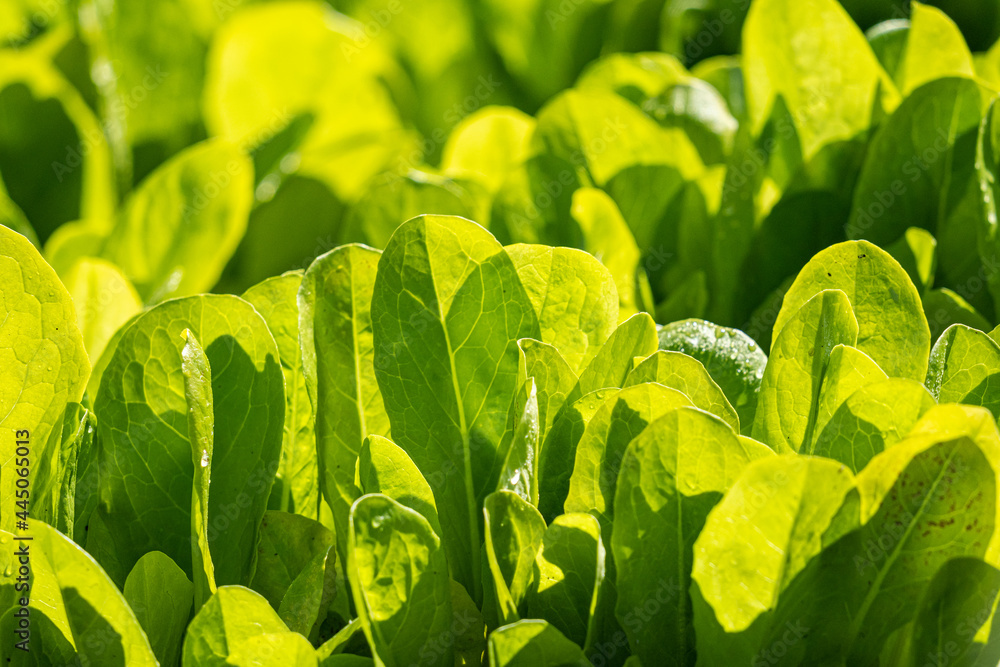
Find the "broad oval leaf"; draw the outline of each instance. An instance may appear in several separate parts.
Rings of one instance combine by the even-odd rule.
[[[963,403],[987,408],[996,417],[1000,417],[1000,346],[985,333],[964,325],[957,324],[949,327],[935,344],[931,354],[926,384],[932,395],[941,403]]]
[[[845,464],[855,473],[860,472],[872,458],[905,437],[923,414],[937,403],[922,384],[902,378],[893,378],[870,384],[859,389],[842,403],[819,434],[811,453],[836,460]]]
[[[762,382],[753,431],[754,438],[763,442],[782,453],[798,451],[810,443],[817,416],[820,391],[832,350],[839,345],[855,345],[858,337],[858,324],[847,296],[840,290],[822,290],[810,298],[780,330],[776,337]]]
[[[92,363],[96,364],[108,343],[117,331],[142,310],[142,302],[132,285],[117,266],[106,261],[95,258],[82,258],[73,267],[65,279],[65,284],[72,297],[85,346]]]
[[[192,613],[193,595],[193,585],[184,573],[171,559],[161,552],[149,552],[138,561],[126,580],[123,590],[124,597],[148,637],[152,650],[160,664],[168,667],[179,664],[183,636]]]
[[[640,361],[626,379],[625,387],[648,382],[654,382],[679,391],[689,397],[696,407],[700,408],[717,416],[729,425],[736,433],[740,433],[740,424],[738,415],[723,392],[708,373],[703,364],[691,356],[678,352],[660,350],[652,355]]]
[[[405,452],[389,440],[380,436],[374,435],[368,437],[362,447],[358,457],[358,477],[360,489],[364,494],[378,493],[386,496],[424,516],[438,535],[442,535],[439,519],[432,488]]]
[[[252,150],[290,128],[299,135],[295,147],[299,157],[298,173],[324,182],[343,201],[355,201],[371,178],[385,167],[391,158],[409,145],[389,93],[380,77],[394,75],[385,50],[372,42],[359,50],[353,37],[364,28],[320,2],[306,0],[279,6],[257,5],[234,14],[217,32],[207,58],[204,103],[205,124],[209,132]],[[340,93],[351,89],[349,97]]]
[[[531,339],[523,339],[517,342],[525,360],[525,377],[534,379],[537,393],[539,420],[540,425],[539,440],[544,442],[567,398],[578,382],[578,377],[556,348],[549,344]]]
[[[227,658],[226,664],[236,667],[280,667],[293,664],[299,667],[311,667],[318,664],[316,653],[307,639],[297,632],[265,633],[249,638],[237,645]]]
[[[744,26],[744,69],[750,120],[755,134],[760,133],[771,113],[776,101],[781,98],[792,115],[802,141],[805,158],[812,158],[824,145],[851,139],[867,130],[872,122],[873,111],[879,103],[880,89],[893,87],[860,30],[840,4],[834,0],[759,0],[750,7]]]
[[[50,607],[45,614],[49,616],[62,616],[66,623],[65,629],[75,648],[76,659],[85,664],[114,664],[153,667],[158,664],[146,635],[121,592],[90,555],[51,526],[29,519],[27,532],[32,538],[29,548],[33,578],[30,598],[48,598]],[[4,538],[2,548],[14,552],[14,545],[25,545],[22,541],[12,540],[10,535],[0,534]]]
[[[184,641],[182,666],[187,667],[224,667],[231,664],[228,658],[247,642],[263,635],[288,632],[287,628],[265,599],[256,593],[240,586],[222,586],[202,608],[188,626]]]
[[[460,218],[424,216],[406,222],[397,230],[379,261],[372,301],[372,323],[376,375],[390,421],[394,441],[403,448],[432,484],[453,576],[479,601],[480,517],[481,500],[496,487],[505,452],[500,451],[511,401],[520,385],[518,339],[541,336],[533,307],[519,280],[514,264],[493,237],[481,227]],[[443,472],[440,485],[434,485],[430,475]]]
[[[474,179],[480,182],[492,193],[497,193],[509,171],[528,157],[531,136],[536,126],[535,119],[513,107],[485,107],[464,118],[452,129],[443,148],[442,169],[451,176]]]
[[[694,558],[693,547],[709,513],[751,460],[773,456],[766,446],[749,447],[720,419],[696,408],[678,408],[652,422],[630,445],[625,454],[615,496],[615,519],[611,542],[617,569],[617,617],[625,629],[634,654],[648,664],[693,665],[695,642],[691,603],[688,595]],[[636,624],[637,609],[644,622]]]
[[[856,348],[848,345],[839,345],[834,347],[830,354],[829,361],[820,392],[813,442],[806,443],[810,449],[802,453],[810,453],[815,441],[838,408],[857,390],[869,384],[888,379],[886,375],[870,357]]]
[[[591,392],[571,402],[567,402],[560,411],[542,447],[539,466],[539,484],[540,490],[539,509],[549,522],[562,513],[571,482],[578,444],[584,433],[588,424],[608,399],[617,394],[619,390],[614,388],[606,388]]]
[[[666,325],[659,330],[659,350],[683,352],[701,362],[712,378],[720,387],[738,414],[743,434],[749,434],[754,422],[757,406],[759,389],[768,360],[763,350],[751,337],[741,331],[720,326],[701,320],[690,319]]]
[[[533,619],[520,621],[500,628],[492,633],[489,638],[488,651],[490,664],[499,667],[587,667],[591,664],[580,647],[568,639],[557,629],[546,621]]]
[[[90,365],[76,318],[73,302],[56,275],[26,238],[0,225],[0,342],[0,415],[0,425],[9,435],[0,451],[0,501],[5,509],[0,520],[0,529],[9,530],[14,527],[15,459],[16,439],[29,440],[33,446],[32,461],[35,466],[44,458],[58,459],[59,453],[45,448],[51,433],[60,426],[67,403],[81,401],[90,370]]]
[[[186,149],[154,171],[130,196],[100,250],[100,256],[118,265],[133,283],[142,298],[148,303],[156,303],[175,296],[186,296],[206,291],[214,286],[245,232],[253,198],[253,167],[249,158],[236,147],[220,141],[211,141]]]
[[[505,248],[516,268],[522,284],[536,312],[541,333],[541,341],[555,347],[574,372],[578,372],[590,362],[614,332],[618,322],[618,295],[613,277],[605,267],[592,256],[580,250],[537,245],[517,244]]]
[[[866,241],[849,241],[832,246],[814,256],[798,275],[786,294],[774,328],[774,341],[785,325],[809,299],[822,290],[839,290],[845,294],[857,320],[858,332],[856,347],[871,357],[888,376],[923,381],[926,370],[926,361],[930,348],[929,330],[919,295],[905,271],[888,253]]]
[[[711,513],[694,545],[692,577],[702,598],[712,610],[725,632],[734,633],[748,629],[760,615],[774,608],[795,577],[827,544],[824,537],[854,486],[854,476],[839,463],[818,458],[785,455],[752,462]]]
[[[270,510],[265,513],[261,522],[259,539],[256,549],[256,566],[251,588],[265,598],[274,610],[278,611],[290,589],[299,577],[310,568],[317,557],[326,560],[328,550],[336,544],[333,533],[319,522],[300,515]],[[323,589],[323,580],[320,576],[318,588]],[[320,561],[320,570],[326,566]]]
[[[190,441],[181,354],[185,342],[181,334],[189,328],[203,347],[212,370],[214,436],[208,534],[218,585],[249,581],[258,529],[279,460],[284,412],[283,380],[277,347],[264,321],[249,304],[234,296],[208,295],[168,301],[144,313],[125,330],[105,371],[95,403],[102,446],[102,492],[100,509],[126,573],[146,551],[162,550],[190,575],[191,489],[195,471]]]
[[[441,637],[449,636],[452,621],[450,585],[447,559],[440,540],[426,520],[419,514],[380,494],[360,497],[352,507],[350,517],[348,572],[355,604],[368,642],[380,663],[392,667],[409,665],[414,656],[432,656],[428,664],[445,666],[453,663],[452,646],[448,645],[441,651],[438,646]]]
[[[485,559],[496,595],[498,618],[503,623],[509,623],[519,620],[526,596],[538,586],[538,575],[535,571],[536,556],[546,531],[545,521],[536,509],[518,495],[508,491],[499,491],[487,497],[484,506],[485,528]]]
[[[646,383],[627,388],[608,399],[590,420],[576,450],[576,459],[565,504],[566,512],[590,512],[599,517],[607,530],[610,526],[614,513],[615,488],[629,443],[639,436],[649,425],[668,412],[681,407],[693,406],[692,401],[679,391],[654,383]]]
[[[528,616],[548,621],[579,646],[590,649],[596,636],[599,597],[605,574],[605,550],[599,522],[591,514],[569,513],[557,517],[547,529],[538,548],[536,559],[537,581],[528,592],[526,606]]]
[[[978,308],[989,303],[986,293],[973,294],[972,290],[983,267],[978,254],[968,251],[978,243],[982,228],[983,202],[975,167],[977,138],[982,117],[982,99],[978,84],[964,77],[934,80],[914,91],[882,125],[869,146],[854,192],[852,213],[846,229],[849,238],[866,239],[880,246],[886,246],[900,238],[909,227],[920,227],[933,233],[938,243],[937,285],[955,290]],[[883,294],[891,284],[901,302],[892,301],[894,311],[910,301],[893,281],[886,281]],[[901,374],[872,354],[891,376]],[[897,316],[886,316],[895,324]]]

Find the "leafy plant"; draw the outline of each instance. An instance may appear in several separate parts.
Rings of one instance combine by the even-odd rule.
[[[1000,45],[981,54],[983,35],[937,8],[913,2],[909,18],[871,25],[880,9],[831,0],[667,1],[401,2],[291,0],[264,2],[140,3],[12,3],[0,12],[0,577],[0,657],[14,665],[544,665],[846,665],[1000,665],[1000,347],[997,263]]]

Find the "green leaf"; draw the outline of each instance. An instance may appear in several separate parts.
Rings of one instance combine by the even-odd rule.
[[[931,354],[926,384],[932,395],[941,403],[963,403],[985,407],[996,417],[1000,417],[1000,346],[985,333],[961,324],[957,324],[948,328],[935,344]]]
[[[545,521],[536,509],[518,495],[508,491],[499,491],[488,496],[484,502],[486,563],[495,592],[501,624],[519,620],[525,598],[538,584],[538,575],[535,571],[537,553],[546,531]]]
[[[125,572],[147,551],[160,550],[173,559],[188,575],[192,572],[190,540],[192,527],[191,506],[194,469],[182,359],[184,329],[190,329],[200,342],[211,366],[214,430],[208,522],[208,535],[218,585],[249,581],[260,522],[279,461],[284,411],[283,381],[274,340],[257,311],[237,297],[208,295],[168,301],[144,313],[129,326],[119,341],[103,377],[95,403],[101,443],[101,504],[99,508]]]
[[[692,593],[699,654],[704,659],[752,660],[751,655],[769,647],[768,636],[807,625],[810,619],[795,615],[798,599],[794,597],[794,582],[825,547],[859,524],[858,506],[852,473],[836,462],[811,457],[779,456],[755,461],[747,466],[740,477],[710,513],[693,546]],[[786,650],[797,643],[792,635],[783,645]],[[787,614],[780,613],[779,603],[794,608]],[[809,607],[809,598],[801,606]]]
[[[291,664],[301,667],[311,667],[318,664],[316,653],[311,645],[301,634],[294,632],[282,632],[257,635],[247,639],[239,644],[227,659],[226,664],[238,667],[280,667]]]
[[[849,238],[863,238],[879,246],[886,246],[897,240],[912,226],[931,231],[938,241],[938,285],[953,289],[980,309],[988,301],[986,293],[973,294],[970,285],[982,269],[978,254],[968,251],[978,243],[982,226],[982,197],[975,169],[976,141],[982,116],[982,99],[977,84],[964,77],[935,80],[914,91],[882,125],[868,148],[854,194],[852,213],[846,229]],[[882,363],[891,376],[897,374]]]
[[[85,37],[95,57],[94,76],[107,98],[108,122],[120,126],[124,141],[134,150],[135,170],[143,172],[154,155],[161,159],[197,139],[201,132],[201,96],[208,37],[226,14],[194,4],[187,13],[179,13],[174,3],[157,0],[139,5],[111,5],[96,7],[91,20],[82,25]],[[226,12],[238,5],[226,6]],[[105,73],[104,69],[113,67],[113,71]]]
[[[736,287],[734,322],[752,322],[756,329],[758,324],[750,318],[753,308],[762,303],[773,290],[779,289],[786,280],[794,277],[815,254],[844,238],[843,221],[849,214],[849,201],[833,193],[814,190],[786,194],[777,202],[760,222],[741,269]]]
[[[488,219],[488,195],[478,182],[461,180],[412,169],[404,175],[380,178],[368,189],[346,217],[344,236],[348,239],[363,239],[373,246],[382,248],[387,245],[392,235],[401,223],[421,214],[452,215],[478,220]]]
[[[246,291],[241,297],[252,305],[264,319],[277,344],[285,386],[285,415],[281,461],[277,476],[281,483],[281,494],[277,509],[294,512],[317,520],[320,499],[313,409],[308,393],[300,343],[300,314],[297,299],[303,280],[303,272],[289,272],[279,276],[270,278]]]
[[[638,164],[666,164],[679,170],[685,178],[694,178],[705,168],[696,149],[682,130],[661,128],[638,108],[613,93],[600,91],[568,90],[553,98],[537,115],[538,126],[532,140],[534,150],[548,153],[577,165],[581,172],[594,186],[603,187],[617,174],[627,167]]]
[[[852,241],[834,245],[819,253],[804,267],[786,294],[774,328],[775,341],[785,325],[809,299],[822,290],[840,290],[846,295],[858,323],[857,344],[849,342],[868,355],[891,377],[901,377],[922,381],[926,372],[925,362],[930,348],[929,331],[919,295],[903,269],[890,255],[866,241]]]
[[[713,605],[718,619],[729,633],[745,629],[761,614],[772,608],[793,579],[826,544],[824,534],[838,515],[847,495],[854,487],[853,475],[835,462],[816,458],[782,456],[764,459],[751,464],[710,515],[695,545],[693,577],[706,601]],[[726,567],[718,569],[714,563],[726,563]]]
[[[183,667],[224,667],[230,664],[229,657],[239,652],[241,647],[251,639],[264,635],[288,632],[287,628],[265,599],[248,589],[238,586],[222,586],[197,614],[188,627],[183,646]]]
[[[427,521],[419,514],[382,495],[365,495],[357,500],[351,510],[348,573],[354,600],[366,637],[378,662],[389,667],[407,665],[418,655],[430,665],[450,665],[453,661],[451,644],[440,645],[440,638],[449,636],[452,620],[448,563],[441,542]]]
[[[898,79],[901,94],[906,97],[923,84],[936,79],[961,76],[971,79],[976,78],[972,56],[958,27],[941,9],[913,1],[905,48]]]
[[[445,144],[441,163],[443,171],[451,177],[474,179],[481,183],[491,193],[497,193],[509,171],[529,157],[530,138],[536,126],[535,119],[512,107],[487,107],[474,112],[460,121],[452,130]]]
[[[611,53],[589,64],[577,81],[575,88],[611,91],[640,106],[643,101],[656,96],[670,86],[689,81],[692,77],[677,58],[670,54],[657,52],[644,53]]]
[[[810,453],[840,461],[856,473],[860,472],[872,458],[905,437],[923,414],[937,403],[922,384],[901,378],[894,378],[872,383],[860,388],[842,403],[819,434]]]
[[[571,402],[567,402],[557,416],[541,450],[539,465],[539,509],[549,522],[562,513],[570,486],[578,445],[589,423],[606,401],[620,392],[614,388],[606,388],[593,391]]]
[[[298,299],[302,368],[316,417],[315,430],[320,488],[333,513],[339,553],[346,563],[347,526],[350,506],[360,494],[355,485],[355,468],[359,451],[365,438],[371,434],[388,436],[389,423],[376,380],[371,312],[371,303],[379,252],[363,246],[351,245],[338,248],[316,259],[310,266],[303,277]]]
[[[534,155],[510,171],[494,199],[491,215],[491,229],[502,243],[543,243],[554,246],[576,246],[580,245],[581,231],[570,215],[573,192],[590,184],[586,177],[577,171],[573,162],[567,159],[543,153]]]
[[[942,404],[931,407],[917,423],[907,437],[908,441],[919,441],[929,446],[935,443],[967,437],[973,440],[981,449],[995,470],[1000,468],[1000,433],[997,429],[997,420],[989,411],[981,407],[955,404]],[[1000,555],[1000,530],[992,536],[986,559],[987,562],[994,563]],[[1000,500],[998,500],[995,524],[1000,526]]]
[[[598,259],[609,270],[615,284],[621,318],[633,315],[640,309],[638,294],[641,252],[630,229],[613,199],[603,191],[596,188],[581,188],[573,193],[571,215],[583,233],[583,248]]]
[[[659,349],[684,353],[701,362],[737,412],[743,435],[748,434],[752,428],[757,408],[758,394],[768,357],[754,340],[741,331],[720,326],[701,320],[685,320],[666,325],[659,330]]]
[[[190,505],[191,523],[190,535],[194,609],[198,611],[216,590],[215,569],[210,547],[210,488],[214,441],[215,422],[213,406],[212,374],[208,360],[203,349],[195,336],[188,328],[181,333],[185,343],[181,353],[181,368],[184,378],[184,387],[188,421],[187,435],[191,445],[191,459],[193,467],[192,492]]]
[[[609,3],[599,0],[582,0],[570,8],[560,4],[559,0],[533,0],[516,5],[496,0],[487,0],[476,8],[485,27],[485,37],[494,44],[504,70],[510,73],[517,88],[521,89],[535,105],[572,85],[584,63],[599,55],[603,34],[610,12]]]
[[[52,56],[37,49],[21,48],[5,48],[0,55],[0,111],[6,120],[0,131],[0,179],[4,183],[2,189],[22,212],[43,243],[63,224],[77,220],[94,220],[104,227],[112,215],[116,200],[111,152],[104,132],[105,128],[79,91],[66,79],[52,61]]]
[[[659,350],[652,355],[638,362],[625,381],[625,388],[638,384],[654,382],[679,391],[689,397],[694,405],[717,416],[729,425],[736,433],[740,433],[740,424],[738,415],[723,392],[709,374],[702,363],[685,353]]]
[[[245,232],[253,197],[253,168],[249,158],[236,148],[223,142],[211,141],[188,148],[158,168],[130,196],[99,252],[100,256],[118,265],[135,286],[141,297],[148,303],[156,303],[172,297],[191,295],[209,290],[214,286]]]
[[[336,549],[331,538],[329,546],[317,553],[303,568],[289,586],[282,598],[278,609],[279,615],[290,629],[314,641],[319,637],[320,625],[326,618],[331,603],[337,592],[337,578]]]
[[[526,378],[534,378],[537,394],[540,429],[539,441],[544,442],[567,398],[578,382],[578,377],[555,347],[549,344],[531,339],[522,339],[517,342],[525,358]]]
[[[424,216],[406,222],[396,232],[379,261],[372,301],[372,324],[375,355],[375,372],[392,427],[393,440],[409,454],[433,487],[453,575],[479,601],[480,506],[485,495],[496,488],[504,453],[499,449],[507,427],[507,415],[513,396],[523,381],[519,376],[519,338],[540,338],[537,318],[507,252],[484,229],[460,218]],[[438,486],[430,476],[436,472],[444,473]]]
[[[129,574],[123,590],[124,597],[149,639],[152,650],[160,664],[165,667],[173,667],[179,664],[183,635],[191,617],[194,591],[192,584],[182,570],[165,554],[153,551],[143,556]]]
[[[142,303],[134,288],[118,267],[106,261],[94,258],[83,258],[78,261],[65,279],[66,288],[72,297],[85,347],[92,363],[96,364],[113,335],[133,317],[142,310]]]
[[[80,544],[84,542],[83,526],[96,505],[99,476],[94,469],[88,467],[94,458],[97,425],[95,415],[80,404],[69,403],[64,413],[61,428],[52,431],[45,448],[58,453],[56,457],[39,459],[39,465],[32,470],[30,509],[32,516],[47,523]]]
[[[580,647],[565,637],[557,628],[542,620],[523,620],[498,629],[489,636],[488,651],[490,664],[499,667],[586,667],[591,664]]]
[[[823,553],[824,578],[814,600],[830,623],[830,631],[817,636],[810,647],[816,656],[844,656],[849,664],[869,664],[889,634],[913,619],[923,591],[938,569],[950,559],[964,556],[983,557],[995,529],[996,505],[996,476],[980,446],[967,436],[951,440],[902,442],[878,455],[858,477],[864,525]]]
[[[365,494],[377,493],[382,494],[419,513],[427,520],[436,534],[442,535],[437,509],[432,488],[406,453],[388,439],[373,434],[367,438],[361,449],[358,459],[358,476],[361,491]]]
[[[601,527],[596,518],[588,514],[572,513],[558,516],[545,532],[536,555],[537,584],[527,591],[526,608],[528,617],[547,620],[573,642],[591,652],[595,638],[599,596],[605,573],[605,549],[601,536]]]
[[[812,442],[806,444],[802,453],[811,453],[818,437],[839,407],[853,394],[864,386],[889,378],[869,356],[854,347],[845,345],[837,345],[831,350],[827,367],[822,381]]]
[[[810,444],[817,417],[820,391],[833,348],[839,345],[856,345],[858,338],[858,321],[844,292],[828,288],[813,296],[780,328],[776,325],[776,334],[769,361],[761,383],[760,395],[752,436],[782,453],[796,452]],[[790,293],[786,297],[782,313],[788,306]]]
[[[750,119],[754,134],[760,134],[777,99],[781,98],[789,109],[802,142],[804,157],[810,160],[824,145],[851,139],[869,129],[873,111],[879,103],[879,94],[886,95],[893,87],[860,30],[840,4],[832,0],[760,0],[751,6],[743,30],[743,60]]]
[[[1000,570],[975,558],[957,558],[947,562],[940,568],[926,588],[918,608],[912,633],[912,654],[915,665],[921,665],[928,659],[947,660],[956,664],[977,664],[970,661],[984,646],[972,642],[975,634],[992,613],[1000,590]]]
[[[992,328],[989,322],[970,304],[958,294],[947,288],[943,288],[929,291],[923,295],[923,305],[930,329],[931,339],[937,341],[947,328],[955,324],[959,324],[983,331],[987,331]]]
[[[6,439],[0,453],[0,502],[5,509],[0,520],[0,529],[9,530],[14,526],[15,459],[16,439],[29,440],[33,467],[37,468],[44,459],[58,460],[59,452],[45,447],[52,432],[60,428],[67,403],[81,401],[90,369],[83,339],[77,325],[72,300],[52,269],[48,266],[27,239],[2,226],[0,233],[0,339],[4,341],[0,350],[0,415],[0,427],[12,436]]]
[[[1000,202],[1000,121],[1000,105],[995,100],[987,111],[978,131],[975,167],[977,179],[979,183],[981,215],[985,217],[986,223],[979,237],[979,254],[986,270],[984,280],[993,298],[994,310],[1000,312],[996,306],[1000,301],[1000,275],[997,271],[998,255],[1000,236],[998,236],[998,202]],[[1000,59],[1000,49],[997,54]]]
[[[522,284],[535,310],[541,332],[541,341],[554,346],[573,371],[577,372],[590,363],[615,330],[618,322],[618,294],[612,274],[591,255],[576,249],[523,244],[518,244],[505,248],[516,268]]]
[[[332,570],[333,558],[327,563],[329,549],[335,545],[335,538],[331,531],[318,522],[299,515],[269,510],[264,515],[260,528],[259,542],[256,548],[256,566],[251,588],[265,598],[276,611],[280,609],[291,588],[303,574],[319,570],[319,592],[323,591],[324,585],[323,570]]]
[[[648,356],[657,350],[657,335],[655,323],[647,313],[637,313],[621,323],[598,354],[580,374],[579,382],[566,401],[571,403],[581,396],[602,388],[622,387],[632,369],[634,358]]]
[[[932,288],[937,268],[937,241],[931,233],[924,229],[917,227],[909,227],[899,239],[884,248],[895,258],[906,271],[913,283],[921,294]]]
[[[497,490],[506,490],[517,494],[534,506],[538,505],[539,493],[537,474],[539,446],[539,421],[537,392],[533,378],[528,378],[518,393],[513,407],[516,420],[511,440],[501,472]]]
[[[608,399],[590,420],[576,450],[576,459],[565,504],[566,512],[589,512],[600,518],[606,529],[610,527],[614,514],[614,504],[616,484],[628,445],[652,423],[671,410],[693,405],[690,399],[679,391],[652,382],[627,388]]]
[[[772,454],[765,446],[747,447],[720,419],[695,408],[679,408],[652,422],[626,449],[615,496],[615,519],[611,543],[617,568],[617,616],[628,634],[632,651],[646,664],[694,665],[695,642],[691,604],[686,592],[691,586],[690,574],[694,558],[692,549],[708,515],[751,460]],[[636,610],[643,611],[650,599],[656,599],[655,611],[646,611],[640,623],[636,623]]]
[[[27,531],[33,538],[30,547],[32,561],[31,566],[37,582],[39,570],[46,570],[56,587],[48,594],[54,594],[53,602],[65,613],[71,638],[79,660],[85,664],[122,664],[154,667],[157,662],[145,633],[119,590],[89,554],[48,525],[32,520]],[[34,584],[30,597],[35,596]]]
[[[369,40],[361,50],[355,40],[361,27],[321,2],[308,1],[288,6],[255,5],[233,15],[217,32],[205,63],[204,121],[210,135],[222,137],[249,150],[259,146],[300,120],[303,128],[293,147],[298,157],[296,173],[323,181],[341,201],[356,201],[368,181],[411,146],[382,78],[395,76],[387,52]],[[349,97],[342,94],[346,90],[353,91]]]
[[[453,637],[456,664],[478,664],[486,650],[486,636],[487,632],[484,617],[463,586],[451,580],[451,598],[454,621],[450,629]]]

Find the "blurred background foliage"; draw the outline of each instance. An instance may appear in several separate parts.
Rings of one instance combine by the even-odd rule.
[[[348,241],[383,247],[397,224],[417,213],[457,213],[483,223],[502,241],[577,246],[603,259],[619,280],[624,315],[645,308],[663,322],[695,316],[746,328],[765,345],[784,285],[816,251],[843,238],[871,129],[899,104],[891,85],[881,91],[883,103],[842,142],[811,133],[809,123],[785,96],[765,94],[774,107],[753,109],[739,57],[750,0],[293,0],[265,2],[246,0],[4,0],[0,6],[0,219],[36,242],[65,281],[81,281],[80,260],[101,261],[101,280],[127,285],[145,305],[210,289],[239,293],[266,277],[305,267],[314,257]],[[904,97],[909,91],[900,71],[912,7],[901,0],[843,0],[843,6],[863,31],[878,58]],[[1000,81],[1000,55],[990,49],[1000,35],[1000,5],[994,0],[934,0],[957,25],[975,58],[977,83]],[[941,248],[939,282],[924,270],[924,287],[957,318],[995,319],[994,298],[984,290],[962,299],[957,289],[978,267],[949,261],[946,248]],[[766,167],[742,196],[727,199],[740,165],[770,138]],[[936,241],[899,230],[881,241],[897,242],[897,256],[930,266],[939,260],[919,251]],[[753,232],[721,241],[719,231],[739,215]],[[782,134],[782,114],[793,118],[793,137]],[[820,81],[833,96],[840,81]],[[728,256],[719,243],[740,246]]]

